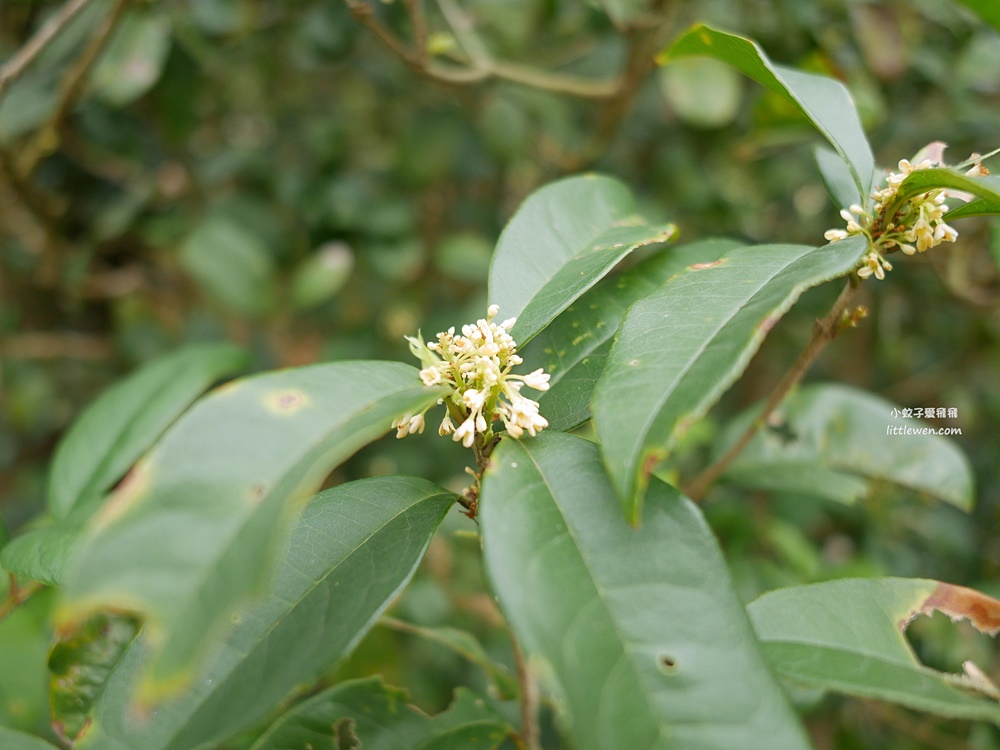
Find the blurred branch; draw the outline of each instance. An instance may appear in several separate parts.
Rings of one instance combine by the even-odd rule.
[[[71,333],[30,332],[9,337],[4,341],[2,353],[4,357],[20,359],[66,359],[99,360],[109,359],[115,355],[115,350],[110,341],[103,337]]]
[[[89,73],[105,47],[130,0],[117,0],[110,11],[91,36],[85,48],[64,76],[57,105],[53,113],[38,133],[28,153],[23,166],[23,175],[27,177],[31,175],[40,162],[60,141],[60,132],[65,119],[83,91]]]
[[[474,32],[470,23],[466,24],[456,13],[460,11],[455,4],[442,3],[442,11],[447,17],[450,11],[456,23],[455,32],[470,59],[467,65],[443,65],[427,58],[426,49],[411,49],[376,16],[372,7],[363,0],[343,0],[358,21],[374,33],[387,48],[400,58],[416,73],[429,80],[454,85],[465,85],[493,79],[501,79],[546,91],[584,98],[606,99],[616,94],[617,82],[613,80],[595,80],[545,71],[492,59]],[[407,9],[419,8],[416,2],[407,2]],[[422,28],[422,14],[419,23],[413,22],[414,29]]]
[[[92,0],[70,0],[41,27],[0,69],[0,100],[7,86],[17,79],[60,33]]]
[[[762,411],[730,449],[720,458],[705,470],[687,486],[685,493],[692,501],[699,502],[726,468],[743,450],[767,422],[769,417],[791,390],[801,379],[811,365],[827,345],[832,342],[843,328],[855,324],[857,319],[864,316],[860,308],[850,315],[847,309],[857,289],[857,278],[853,274],[828,313],[823,319],[815,321],[812,336],[805,348],[773,391]]]
[[[524,657],[522,650],[516,640],[512,639],[517,679],[519,684],[519,700],[522,717],[522,725],[520,737],[521,743],[524,750],[541,750],[540,737],[540,731],[538,722],[539,702],[538,686]]]

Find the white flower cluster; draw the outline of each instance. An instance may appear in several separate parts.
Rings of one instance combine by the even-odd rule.
[[[871,192],[874,203],[872,212],[867,212],[858,204],[840,212],[847,223],[846,229],[830,229],[823,236],[829,241],[837,241],[853,235],[866,235],[871,246],[857,270],[858,277],[865,278],[873,275],[878,279],[883,279],[892,266],[884,257],[882,250],[898,249],[908,255],[923,252],[943,242],[954,242],[959,234],[942,219],[947,210],[945,189],[936,189],[914,196],[888,214],[890,207],[895,205],[899,187],[905,178],[915,171],[940,166],[927,158],[915,165],[903,158],[898,164],[899,172],[888,174],[885,187]]]
[[[516,344],[508,332],[516,321],[512,318],[497,324],[492,321],[499,311],[498,305],[490,305],[487,318],[478,320],[476,324],[463,326],[461,334],[456,334],[454,328],[437,334],[437,341],[425,343],[421,337],[407,337],[411,351],[421,362],[420,379],[427,386],[446,385],[452,392],[437,402],[446,404],[447,412],[439,427],[439,435],[450,435],[466,447],[471,447],[479,434],[484,444],[494,437],[492,422],[501,420],[510,436],[518,439],[526,432],[532,437],[549,424],[539,413],[537,402],[519,394],[523,384],[541,392],[549,389],[549,376],[540,368],[527,375],[511,374],[511,368],[522,363],[522,358],[516,354]],[[417,415],[406,414],[393,421],[399,439],[410,433],[424,432],[426,409]]]

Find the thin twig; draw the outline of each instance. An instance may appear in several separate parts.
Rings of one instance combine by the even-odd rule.
[[[44,332],[28,332],[6,338],[0,353],[12,359],[35,360],[64,359],[94,360],[98,361],[115,357],[115,350],[108,338],[83,334]]]
[[[56,13],[9,59],[0,68],[0,99],[7,87],[12,84],[66,27],[92,0],[70,0]]]
[[[406,8],[408,12],[411,23],[413,38],[414,53],[419,62],[427,63],[427,30],[426,21],[423,10],[423,0],[404,0]]]
[[[513,646],[517,679],[519,684],[519,701],[522,719],[520,738],[523,744],[524,750],[541,750],[539,724],[538,726],[539,696],[537,684],[519,646],[515,639]]]
[[[104,49],[130,0],[116,0],[115,4],[102,22],[93,33],[87,45],[63,78],[57,106],[47,122],[38,133],[33,148],[29,150],[27,160],[22,172],[24,176],[29,177],[42,159],[59,140],[59,133],[65,119],[81,94],[90,71]]]
[[[822,319],[815,322],[811,339],[789,370],[773,391],[760,414],[731,448],[720,458],[705,470],[688,485],[685,494],[696,502],[703,499],[708,490],[728,466],[750,442],[789,392],[801,379],[810,366],[827,345],[837,336],[844,326],[845,313],[858,287],[853,274],[827,315]]]
[[[470,59],[473,53],[466,49],[470,56],[469,64],[459,65],[445,65],[428,59],[417,50],[412,50],[384,24],[379,20],[370,6],[362,0],[343,0],[358,21],[367,28],[394,54],[406,63],[415,73],[428,80],[450,85],[470,85],[493,79],[500,79],[553,93],[568,95],[581,98],[606,99],[614,95],[617,90],[618,80],[598,80],[534,69],[504,61],[486,60],[477,61]]]

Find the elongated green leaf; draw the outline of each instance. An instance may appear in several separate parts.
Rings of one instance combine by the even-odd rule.
[[[503,719],[483,701],[468,690],[458,689],[454,701],[447,711],[432,717],[407,704],[406,691],[386,686],[379,677],[346,682],[322,692],[287,712],[254,744],[251,750],[340,750],[346,746],[369,750],[437,750],[460,749],[491,750],[499,745],[510,731]]]
[[[493,660],[473,634],[456,628],[446,627],[431,628],[419,626],[393,618],[384,618],[380,624],[399,631],[412,634],[438,644],[454,652],[482,669],[489,678],[500,699],[505,700],[512,699],[517,696],[518,689],[516,681],[505,666]]]
[[[978,216],[996,215],[1000,214],[1000,200],[984,199],[975,199],[950,211],[945,218],[950,221],[957,219]]]
[[[625,256],[639,246],[668,241],[677,229],[671,224],[650,225],[636,213],[633,196],[621,182],[605,176],[588,175],[561,180],[543,187],[527,198],[502,233],[491,265],[489,283],[489,302],[499,305],[501,318],[518,317],[511,334],[519,344],[526,343],[575,300],[604,276]]]
[[[942,167],[912,171],[901,183],[897,191],[895,202],[890,206],[889,211],[893,211],[907,200],[922,193],[939,188],[945,188],[970,193],[981,199],[972,201],[972,205],[968,204],[954,208],[946,215],[946,219],[951,219],[994,212],[986,209],[1000,205],[1000,176],[968,176],[954,169]]]
[[[295,527],[267,599],[232,618],[236,626],[215,645],[213,654],[189,689],[139,722],[133,712],[134,689],[149,656],[147,643],[140,639],[130,648],[93,712],[94,723],[76,747],[98,750],[190,750],[209,746],[261,720],[295,688],[316,680],[347,655],[409,581],[441,520],[454,502],[454,496],[426,480],[396,476],[362,480],[324,491],[310,500]]]
[[[630,524],[640,522],[643,491],[651,473],[695,421],[700,419],[744,369],[767,333],[806,289],[850,272],[867,247],[865,238],[855,237],[820,248],[786,245],[741,247],[728,251],[718,262],[685,270],[652,295],[634,304],[621,324],[604,371],[594,392],[593,411],[605,463],[616,491],[622,501]]]
[[[792,103],[827,139],[846,163],[851,173],[856,191],[847,205],[864,202],[870,191],[875,168],[874,158],[851,95],[843,84],[829,77],[808,73],[778,65],[772,62],[761,48],[752,40],[698,24],[678,38],[658,58],[661,64],[677,58],[692,56],[709,56],[728,63],[765,87]]]
[[[91,74],[90,83],[94,93],[108,103],[117,106],[124,106],[146,93],[159,79],[165,65],[170,48],[171,30],[169,19],[165,15],[151,10],[136,9],[127,13],[117,25],[107,46]]]
[[[966,619],[983,632],[994,634],[1000,629],[1000,602],[970,589],[929,580],[886,578],[878,579],[847,579],[777,590],[758,598],[747,609],[768,659],[780,675],[794,682],[862,697],[880,699],[947,716],[991,721],[1000,724],[1000,705],[970,691],[978,688],[974,678],[937,672],[921,664],[904,636],[904,629],[914,617],[940,610],[953,619]]]
[[[921,420],[903,417],[901,408],[888,401],[845,385],[820,384],[807,386],[789,396],[774,413],[767,424],[727,468],[722,480],[745,487],[791,492],[849,502],[866,495],[872,480],[889,482],[948,502],[968,511],[974,501],[973,472],[968,460],[953,441],[935,432],[943,428]],[[761,411],[759,405],[740,415],[724,432],[712,451],[718,459],[737,441]]]
[[[64,517],[80,500],[105,493],[199,395],[215,381],[247,366],[247,355],[241,348],[228,344],[190,345],[150,363],[106,391],[88,407],[66,434],[56,451],[49,476],[48,503],[53,516]]]
[[[29,731],[45,725],[48,712],[48,675],[46,660],[51,637],[48,620],[52,602],[51,592],[41,591],[0,620],[0,726]],[[0,587],[0,602],[7,603],[8,576],[4,575]]]
[[[103,393],[76,421],[58,447],[50,473],[49,490],[50,516],[42,519],[0,551],[0,563],[6,570],[51,585],[62,585],[65,581],[65,571],[88,521],[102,505],[105,493],[211,382],[245,367],[247,357],[243,349],[227,344],[190,346],[151,363]]]
[[[134,470],[94,518],[93,529],[76,558],[57,619],[70,626],[101,606],[142,613],[146,618],[145,632],[157,651],[140,691],[147,700],[178,688],[187,681],[207,636],[234,607],[258,591],[267,580],[271,558],[283,537],[290,516],[332,468],[362,446],[384,433],[395,416],[420,409],[441,396],[439,389],[421,387],[415,368],[388,362],[343,362],[270,373],[234,382],[212,393],[183,416]]]
[[[630,528],[621,516],[595,446],[579,437],[545,432],[536,439],[502,442],[484,479],[480,511],[487,574],[507,620],[529,658],[529,664],[552,693],[580,750],[661,750],[699,748],[706,750],[808,748],[808,743],[762,657],[716,543],[698,510],[674,489],[657,481],[651,486],[646,522],[641,529]]]
[[[46,741],[38,737],[11,729],[0,726],[0,750],[57,750],[57,746],[53,745]]]
[[[538,398],[543,413],[553,430],[569,430],[590,418],[590,401],[594,386],[604,366],[613,336],[630,304],[651,293],[674,275],[689,265],[714,261],[724,252],[738,246],[736,241],[725,239],[707,239],[681,246],[665,249],[615,277],[604,280],[566,310],[520,352],[529,367],[541,366],[551,375],[550,389]]]

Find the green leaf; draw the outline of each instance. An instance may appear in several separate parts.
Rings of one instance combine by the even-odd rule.
[[[551,375],[549,390],[538,397],[541,411],[554,430],[570,430],[590,418],[590,402],[594,386],[603,369],[611,344],[611,340],[629,306],[637,300],[653,292],[669,279],[689,265],[714,261],[724,252],[738,246],[736,241],[725,239],[708,239],[662,250],[619,275],[604,280],[569,307],[520,352],[529,368],[542,367]]]
[[[858,202],[858,194],[854,179],[845,162],[836,152],[824,147],[816,147],[813,152],[824,183],[831,198],[838,208],[846,208]]]
[[[46,667],[46,659],[51,639],[48,619],[52,601],[51,592],[42,590],[0,620],[0,725],[28,731],[42,728],[46,725],[48,716],[48,673]],[[0,603],[6,603],[8,577],[4,574],[0,589]],[[22,745],[16,745],[17,750],[21,750]],[[2,738],[0,747],[4,747]]]
[[[648,12],[648,4],[647,0],[600,0],[606,12],[616,26],[623,27],[628,25]]]
[[[57,519],[45,517],[0,550],[0,565],[9,572],[50,585],[60,586],[64,584],[69,564],[89,520],[101,506],[102,498],[98,495],[76,505],[67,516]]]
[[[634,200],[628,188],[615,179],[595,174],[565,179],[545,186],[528,197],[502,233],[491,264],[488,297],[490,303],[499,305],[501,319],[517,317],[517,322],[510,333],[522,346],[605,275],[624,257],[639,246],[669,241],[677,229],[671,224],[650,225],[636,213]]]
[[[726,62],[791,103],[824,135],[848,166],[856,191],[847,205],[866,202],[870,191],[875,169],[874,158],[855,105],[847,88],[834,79],[774,64],[757,44],[749,39],[698,24],[677,39],[659,56],[658,61],[663,64],[675,59],[693,56],[707,56]]]
[[[117,25],[112,36],[91,73],[90,84],[95,94],[109,104],[121,107],[137,99],[154,86],[161,76],[170,49],[171,37],[171,25],[168,17],[156,12],[136,9],[126,13]]]
[[[528,663],[549,690],[579,750],[725,748],[777,750],[810,746],[762,657],[715,540],[696,507],[659,480],[651,484],[646,523],[639,529],[631,528],[621,516],[594,444],[571,435],[545,432],[534,440],[502,441],[484,478],[480,510],[486,571],[504,615],[528,657]]]
[[[989,24],[1000,32],[1000,5],[994,0],[956,0],[960,3],[980,16],[982,20]]]
[[[290,299],[295,309],[306,309],[318,306],[332,299],[344,286],[350,277],[354,267],[354,256],[349,246],[341,242],[331,242],[324,245],[298,265],[291,280]]]
[[[184,686],[208,636],[234,607],[259,591],[269,578],[270,561],[293,513],[338,463],[386,431],[392,418],[427,407],[441,396],[440,390],[421,386],[416,369],[396,362],[342,362],[281,371],[235,381],[217,390],[190,409],[136,467],[95,517],[92,530],[75,559],[57,619],[70,625],[103,607],[145,614],[146,632],[156,651],[140,693],[147,700]]]
[[[717,262],[684,270],[654,294],[634,304],[623,321],[594,394],[593,412],[606,466],[630,523],[637,524],[641,517],[642,496],[650,474],[669,453],[694,422],[701,418],[731,383],[739,377],[769,331],[806,289],[850,272],[868,246],[864,237],[854,237],[819,248],[791,245],[742,246],[729,251]]]
[[[952,440],[938,434],[904,434],[906,429],[935,430],[939,428],[919,419],[904,418],[896,404],[846,385],[818,384],[804,387],[787,397],[766,424],[722,474],[723,481],[749,488],[780,491],[849,502],[868,494],[872,480],[888,482],[934,497],[969,511],[974,501],[974,480],[970,462]],[[713,461],[724,455],[754,421],[762,408],[759,404],[738,417],[721,436],[713,450]]]
[[[136,622],[131,618],[115,615],[97,614],[72,634],[61,634],[50,654],[48,664],[51,675],[50,690],[53,728],[64,741],[71,742],[84,727],[93,704],[103,691],[107,679],[120,660],[125,650],[135,637],[138,630]]]
[[[917,170],[910,173],[899,186],[895,200],[888,210],[893,211],[909,199],[922,193],[939,188],[944,188],[971,193],[980,199],[951,209],[945,217],[949,221],[954,219],[977,215],[1000,213],[1000,176],[967,176],[956,170],[943,167]]]
[[[970,691],[984,688],[968,677],[937,672],[921,664],[904,636],[904,630],[914,617],[940,610],[953,619],[969,619],[979,630],[994,635],[1000,627],[1000,601],[963,587],[927,580],[883,578],[879,579],[847,579],[777,590],[764,595],[748,605],[748,612],[769,661],[781,676],[795,683],[866,698],[873,698],[951,717],[985,720],[1000,724],[1000,705]]]
[[[444,713],[431,717],[408,704],[405,691],[386,686],[379,677],[346,682],[318,694],[287,712],[252,746],[251,750],[342,750],[346,747],[368,750],[491,750],[499,745],[511,731],[502,718],[483,701],[468,690],[459,689],[451,706]]]
[[[217,299],[221,305],[237,313],[251,317],[263,315],[272,309],[275,303],[275,292],[273,283],[274,265],[269,249],[257,237],[233,218],[218,214],[205,219],[186,239],[180,251],[181,264],[212,298]]]
[[[48,505],[54,517],[64,517],[80,501],[106,492],[160,436],[167,427],[212,383],[245,367],[248,357],[243,349],[229,344],[190,345],[152,362],[108,389],[85,410],[68,431],[56,450],[49,476]]]
[[[486,674],[501,700],[509,700],[517,696],[518,690],[517,682],[506,667],[493,660],[473,634],[466,631],[449,627],[432,628],[419,626],[394,618],[383,618],[380,624],[403,633],[409,633],[440,645],[448,649],[482,669]]]
[[[212,745],[260,721],[295,688],[315,681],[346,657],[411,578],[440,522],[454,503],[454,495],[422,479],[395,476],[361,480],[324,491],[308,501],[275,574],[271,593],[262,601],[232,618],[236,626],[216,640],[212,657],[204,662],[197,679],[185,693],[149,714],[146,721],[138,722],[132,710],[135,688],[148,655],[148,643],[141,638],[129,650],[93,711],[94,724],[77,747],[99,750],[184,750]]]
[[[0,726],[0,750],[58,750],[57,746],[53,745],[39,737],[17,731]]]

